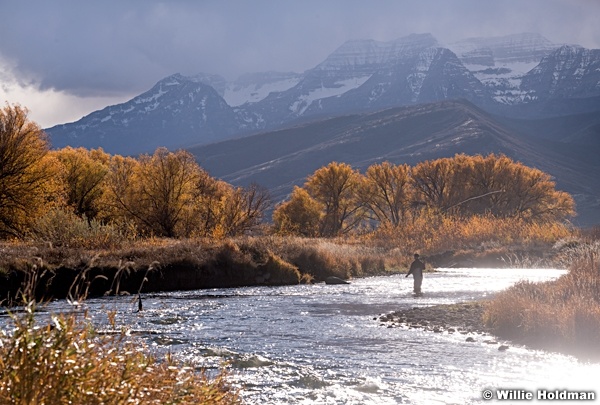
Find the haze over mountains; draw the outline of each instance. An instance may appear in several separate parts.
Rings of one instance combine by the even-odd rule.
[[[554,44],[538,34],[529,33],[493,38],[473,38],[443,46],[431,34],[415,34],[389,42],[358,40],[346,42],[314,68],[302,73],[265,72],[245,75],[231,83],[216,74],[200,74],[192,77],[175,74],[160,81],[151,89],[129,101],[94,112],[78,121],[47,129],[54,147],[72,146],[103,147],[107,152],[133,155],[151,151],[160,146],[190,149],[211,173],[237,185],[255,181],[270,188],[277,201],[317,168],[334,160],[346,162],[362,169],[375,162],[410,163],[460,153],[502,153],[553,174],[560,188],[575,194],[582,224],[600,222],[597,153],[600,149],[600,50],[592,50],[573,45]]]

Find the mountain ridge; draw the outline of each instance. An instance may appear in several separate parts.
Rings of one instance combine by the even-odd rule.
[[[527,118],[600,110],[600,78],[597,72],[600,65],[600,51],[571,46],[555,45],[540,35],[532,33],[493,38],[472,38],[448,47],[443,46],[430,34],[414,34],[391,41],[358,40],[348,41],[332,52],[323,62],[301,74],[269,72],[244,75],[232,83],[219,76],[205,73],[187,77],[175,74],[163,79],[145,93],[125,103],[94,112],[76,122],[64,124],[47,129],[54,147],[74,146],[101,147],[112,153],[133,154],[152,151],[156,147],[179,148],[201,143],[208,143],[283,127],[306,121],[343,114],[452,99],[466,99],[491,113]],[[187,89],[165,86],[167,82],[174,80]],[[474,59],[473,52],[488,56],[487,60]],[[541,58],[534,67],[532,58]]]

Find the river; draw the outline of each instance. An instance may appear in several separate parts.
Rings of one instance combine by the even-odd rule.
[[[474,343],[467,342],[462,334],[438,334],[415,329],[389,328],[377,321],[378,315],[409,307],[460,302],[488,297],[520,280],[540,281],[559,277],[563,270],[521,269],[442,269],[426,276],[423,284],[424,297],[412,297],[412,279],[400,275],[355,279],[348,285],[301,285],[281,287],[255,287],[149,294],[143,295],[144,310],[136,314],[137,304],[132,297],[93,299],[86,301],[92,320],[101,327],[107,310],[116,310],[118,323],[130,329],[158,351],[168,351],[186,361],[215,370],[226,360],[237,386],[243,387],[243,399],[250,404],[457,404],[481,403],[483,389],[553,390],[594,390],[599,386],[600,364],[580,362],[569,356],[514,346],[503,352],[479,339]],[[59,308],[65,302],[51,304]]]

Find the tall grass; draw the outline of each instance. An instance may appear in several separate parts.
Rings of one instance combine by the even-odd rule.
[[[335,239],[294,237],[290,236],[284,237],[273,237],[258,238],[257,242],[263,245],[267,249],[276,253],[279,257],[297,267],[304,277],[304,281],[321,281],[330,276],[335,276],[343,278],[357,277],[369,275],[382,274],[406,265],[402,258],[397,250],[391,250],[373,246],[369,246],[358,239]]]
[[[231,389],[223,372],[211,380],[206,374],[177,363],[169,357],[160,361],[137,343],[129,340],[124,332],[101,336],[91,326],[74,315],[52,315],[50,324],[39,324],[34,305],[30,303],[23,314],[12,314],[12,327],[0,333],[0,404],[52,405],[59,404],[231,404],[240,403],[237,392]]]
[[[473,216],[466,218],[452,216],[436,215],[426,212],[406,221],[398,227],[383,226],[367,238],[383,246],[402,246],[407,252],[416,251],[436,252],[449,250],[472,249],[483,245],[504,246],[518,245],[523,246],[531,246],[551,244],[562,238],[567,238],[573,234],[573,230],[564,224],[556,223],[533,223],[517,218],[499,218],[489,215]]]
[[[600,243],[596,243],[575,247],[578,258],[572,263],[567,274],[553,281],[541,283],[521,282],[496,296],[487,307],[484,316],[485,323],[499,336],[542,347],[546,347],[569,352],[584,356],[600,358],[600,281]]]
[[[60,208],[56,208],[51,210],[43,216],[37,220],[32,229],[31,236],[34,240],[44,242],[52,246],[60,247],[83,248],[104,248],[108,249],[117,247],[133,236],[132,232],[128,231],[126,225],[117,226],[113,224],[103,224],[94,219],[90,220],[80,217],[69,211]]]

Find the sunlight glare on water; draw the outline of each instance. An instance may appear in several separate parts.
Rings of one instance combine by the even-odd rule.
[[[379,315],[404,308],[452,303],[486,298],[520,280],[542,281],[555,278],[565,272],[561,270],[487,269],[441,269],[436,273],[424,275],[424,298],[412,297],[412,279],[400,275],[354,279],[350,285],[300,285],[280,287],[253,287],[150,294],[144,294],[144,311],[135,314],[133,298],[109,298],[89,300],[87,305],[99,324],[106,309],[117,309],[118,320],[158,351],[168,351],[186,361],[215,370],[226,361],[237,386],[242,387],[244,400],[250,404],[437,404],[481,403],[481,393],[485,388],[594,390],[598,383],[590,377],[600,375],[600,365],[582,363],[571,357],[512,345],[508,351],[501,352],[478,336],[476,343],[467,343],[461,334],[437,334],[417,329],[389,328],[378,320]]]

